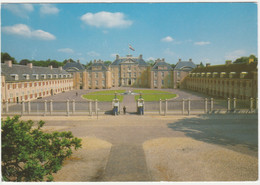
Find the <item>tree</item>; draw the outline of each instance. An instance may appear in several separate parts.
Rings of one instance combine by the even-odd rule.
[[[19,64],[20,65],[28,65],[26,64],[31,63],[30,60],[26,59],[24,59],[20,61]]]
[[[19,116],[15,116],[12,118],[8,118],[1,122],[2,130],[2,180],[7,181],[43,181],[45,180],[50,181],[54,180],[52,174],[57,172],[62,166],[63,161],[68,157],[72,156],[72,148],[77,149],[81,147],[81,139],[74,137],[71,132],[62,132],[44,133],[41,129],[44,125],[43,121],[38,121],[38,126],[34,128],[34,124],[32,120],[26,121],[19,121]]]
[[[3,63],[8,60],[11,60],[13,64],[17,64],[17,60],[16,62],[15,58],[11,57],[8,53],[5,53],[1,52],[1,63]]]
[[[204,67],[204,65],[201,61],[200,63],[200,67]]]
[[[108,66],[113,63],[110,61],[104,61],[104,64]]]
[[[149,60],[147,63],[151,66],[153,66],[155,63],[155,61],[153,60]]]
[[[254,59],[254,62],[257,62],[258,61],[257,57],[253,56],[255,55],[251,55],[248,57],[241,57],[235,60],[234,63],[245,63],[249,61],[249,59]]]

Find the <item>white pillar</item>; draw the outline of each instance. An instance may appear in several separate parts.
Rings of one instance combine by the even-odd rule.
[[[250,110],[252,113],[253,109],[253,98],[250,98]]]
[[[236,107],[236,100],[237,102],[236,98],[233,98],[233,108],[235,111]]]
[[[186,100],[182,99],[182,114],[184,114],[185,108],[185,101]]]
[[[89,101],[89,115],[92,116],[92,101]]]
[[[160,98],[159,105],[159,116],[161,114],[162,110],[162,100]]]
[[[205,105],[204,110],[206,114],[207,112],[207,98],[205,98]]]
[[[69,116],[69,100],[67,98],[67,116]]]
[[[22,116],[24,114],[25,110],[25,103],[23,98],[22,103],[22,112],[21,110]]]
[[[76,113],[75,112],[75,99],[73,99],[72,104],[72,114]]]
[[[188,115],[190,115],[190,99],[188,99]]]
[[[96,116],[97,114],[98,106],[97,108],[98,104],[97,99],[95,101],[95,112]]]
[[[30,114],[31,110],[31,104],[29,100],[28,102],[28,114]]]
[[[6,115],[9,111],[9,103],[7,99],[6,102]]]
[[[50,100],[50,113],[52,116],[53,108],[53,100]]]
[[[230,109],[230,98],[228,98],[227,101],[227,110],[229,113]]]
[[[210,110],[212,113],[214,106],[214,101],[212,97],[210,100],[210,105],[211,105],[210,109],[212,110]]]
[[[47,111],[47,100],[45,100],[44,103],[44,117],[46,115]]]

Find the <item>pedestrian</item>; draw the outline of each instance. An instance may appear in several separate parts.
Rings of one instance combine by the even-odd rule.
[[[76,96],[78,96],[78,93],[76,91]]]
[[[123,110],[124,114],[126,114],[126,107],[124,105]]]

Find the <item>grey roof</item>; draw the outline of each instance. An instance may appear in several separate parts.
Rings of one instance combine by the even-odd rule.
[[[174,68],[174,70],[184,70],[196,68],[196,65],[191,61],[179,61]]]
[[[85,67],[79,62],[67,62],[63,67],[64,70],[67,70],[72,68],[76,70],[74,71],[80,71],[85,69]]]
[[[152,70],[168,70],[166,71],[170,70],[174,70],[173,69],[170,64],[169,64],[162,60],[160,60],[156,62],[155,63],[152,68]],[[168,68],[166,69],[160,69],[158,68],[163,66],[166,66]]]
[[[96,62],[92,63],[92,65],[90,65],[87,69],[87,70],[100,71],[106,71],[107,70],[107,66],[101,61]],[[101,69],[99,70],[94,70],[94,67],[99,67],[97,66],[101,66]]]
[[[140,58],[134,57],[125,57],[123,58],[119,58],[114,61],[111,65],[119,65],[125,62],[129,61],[130,63],[132,62],[134,64],[138,64],[140,66],[148,66],[150,65],[146,63],[143,59],[139,57]]]
[[[29,76],[29,80],[35,79],[35,78],[34,74],[38,74],[38,76],[39,80],[44,78],[44,77],[40,75],[45,74],[46,74],[46,79],[49,79],[48,74],[56,74],[60,75],[61,74],[66,75],[70,74],[64,70],[60,70],[59,68],[54,68],[50,69],[49,67],[44,67],[34,66],[31,68],[30,68],[26,65],[14,65],[13,63],[12,67],[8,67],[8,65],[3,63],[1,65],[1,75],[4,75],[7,82],[8,81],[16,81],[13,79],[15,78],[10,75],[15,74],[17,74],[19,79],[17,80],[20,81],[26,81],[26,77],[23,75],[28,74]]]

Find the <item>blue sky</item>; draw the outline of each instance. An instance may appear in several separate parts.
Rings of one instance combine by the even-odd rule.
[[[41,60],[54,59],[60,61],[70,58],[77,60],[79,59],[83,64],[91,60],[97,59],[114,61],[116,53],[122,56],[129,54],[136,56],[142,54],[145,60],[161,58],[165,58],[166,62],[173,64],[177,63],[178,59],[187,60],[191,58],[196,63],[201,63],[222,64],[228,59],[233,60],[242,56],[257,55],[257,4],[253,3],[98,3],[84,4],[80,3],[60,4],[39,4],[2,4],[1,13],[1,52],[7,52],[18,61],[22,59],[30,59]],[[130,51],[127,44],[131,44],[135,51]]]

